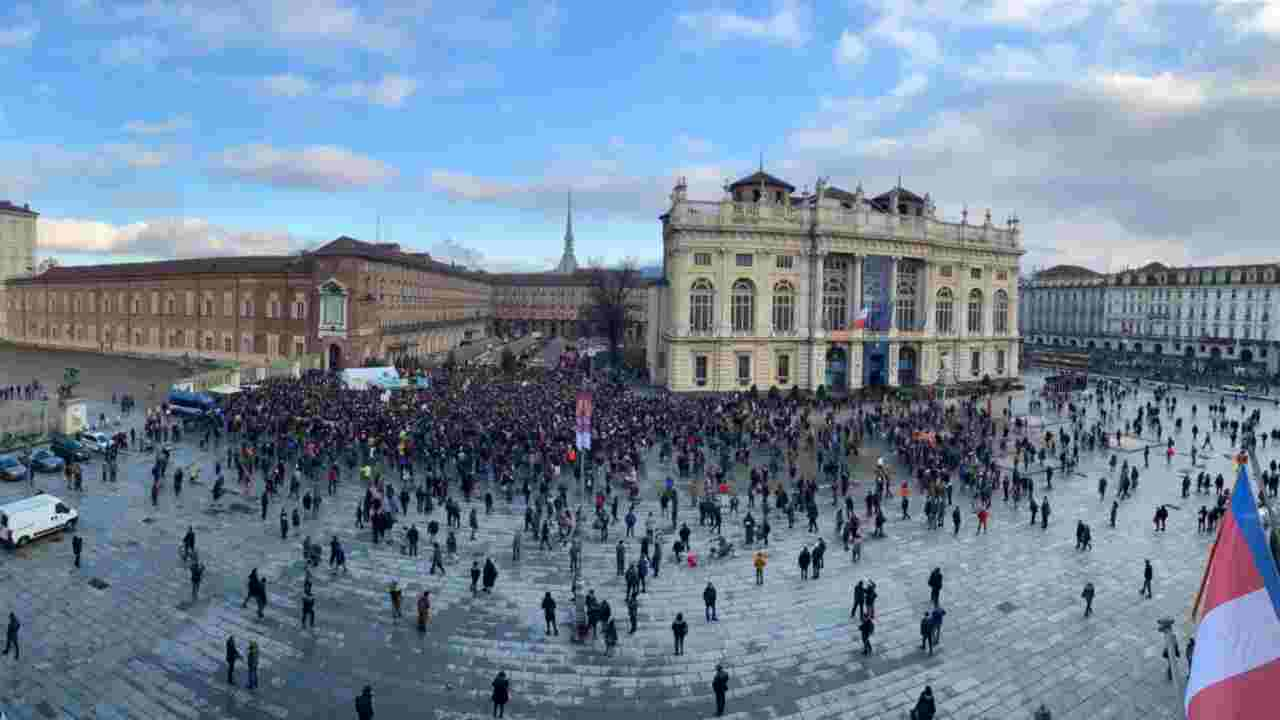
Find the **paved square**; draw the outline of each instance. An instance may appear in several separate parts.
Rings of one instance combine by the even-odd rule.
[[[199,463],[204,480],[175,498],[167,487],[154,510],[147,492],[149,459],[128,454],[118,485],[104,485],[92,467],[82,496],[64,489],[60,475],[40,482],[79,507],[86,546],[83,568],[73,569],[69,538],[56,537],[0,556],[1,613],[13,609],[22,620],[23,659],[1,658],[0,705],[11,718],[351,718],[358,688],[373,685],[377,718],[488,717],[490,682],[500,668],[512,676],[511,718],[692,718],[712,715],[711,677],[718,662],[732,674],[728,715],[743,718],[904,718],[925,683],[935,688],[940,718],[1025,718],[1042,701],[1060,718],[1180,718],[1181,698],[1165,677],[1156,618],[1175,617],[1181,638],[1211,537],[1195,533],[1195,507],[1210,500],[1179,501],[1179,481],[1189,458],[1154,457],[1134,498],[1122,504],[1116,529],[1106,524],[1115,480],[1101,502],[1096,486],[1109,454],[1082,452],[1079,476],[1055,477],[1050,527],[1031,526],[1028,512],[996,499],[989,534],[976,535],[973,514],[966,514],[960,533],[926,530],[921,509],[913,506],[913,520],[899,522],[896,503],[886,505],[888,539],[867,541],[860,564],[838,550],[829,489],[819,488],[820,532],[830,547],[822,579],[802,583],[796,564],[798,551],[817,537],[775,516],[765,585],[754,585],[750,553],[684,568],[667,561],[640,600],[639,633],[627,636],[622,581],[614,572],[614,542],[598,543],[593,532],[584,541],[585,584],[613,606],[622,637],[617,654],[606,658],[602,641],[582,646],[544,635],[539,601],[546,590],[555,595],[565,627],[570,603],[567,551],[541,551],[526,534],[522,560],[511,562],[512,533],[523,525],[523,497],[482,516],[476,542],[460,531],[460,558],[443,578],[427,575],[431,552],[411,558],[354,527],[354,510],[362,491],[349,476],[317,517],[281,542],[277,520],[282,500],[273,500],[266,522],[259,520],[257,497],[241,497],[234,481],[220,508],[211,507],[208,483],[215,457],[185,440],[176,450],[176,467]],[[300,629],[301,535],[323,542],[336,535],[347,549],[349,574],[315,573],[316,629]],[[857,629],[849,621],[852,583],[874,577],[880,593],[874,655],[861,656]],[[927,574],[936,565],[946,574],[942,602],[948,612],[940,646],[932,657],[919,650],[918,620],[928,604]],[[261,688],[251,691],[224,683],[223,647],[232,634],[243,653],[251,639],[261,648]],[[177,545],[192,525],[209,573],[194,605]],[[501,573],[493,596],[473,597],[465,574],[471,558],[494,557]],[[656,488],[669,473],[652,450],[641,483],[641,518],[658,509]],[[269,581],[265,620],[241,606],[248,571],[256,567]],[[883,441],[874,441],[855,462],[853,493],[859,507]],[[432,589],[434,618],[424,636],[412,626],[412,601],[423,587]],[[687,655],[673,657],[669,627],[676,611],[691,622]],[[704,623],[700,593],[709,579],[719,588],[719,623]],[[392,619],[386,586],[394,578],[405,587],[406,618]],[[1158,503],[1176,503],[1167,534],[1152,532],[1151,515]],[[701,550],[709,541],[687,496],[680,507]],[[1094,527],[1094,551],[1073,550],[1076,520]],[[1155,564],[1154,598],[1139,599],[1144,557]],[[1093,618],[1082,618],[1081,589],[1088,580],[1098,588]],[[726,516],[726,534],[741,547],[745,500],[739,517]],[[1230,460],[1216,454],[1202,458],[1210,472],[1229,474]],[[1197,402],[1203,425],[1208,395],[1179,397],[1180,414]],[[395,529],[410,521],[422,529],[428,519],[411,512]],[[1263,428],[1274,427],[1277,412],[1266,404]],[[746,469],[737,467],[736,490],[744,492]],[[0,487],[8,497],[25,494],[22,487]],[[966,510],[970,500],[958,488],[956,502]],[[1190,422],[1178,444],[1190,441]]]

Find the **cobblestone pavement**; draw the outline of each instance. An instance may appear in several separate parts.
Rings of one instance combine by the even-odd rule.
[[[977,536],[969,513],[959,534],[924,529],[922,514],[902,522],[893,507],[886,540],[867,541],[863,561],[855,565],[834,540],[833,510],[824,503],[821,530],[831,548],[821,581],[800,582],[795,557],[815,536],[776,520],[764,587],[754,586],[749,552],[692,569],[665,564],[641,597],[639,633],[627,636],[622,579],[615,576],[613,542],[584,544],[586,584],[614,607],[622,639],[616,656],[606,658],[602,641],[582,646],[544,635],[539,600],[550,589],[568,626],[568,553],[539,551],[526,538],[522,561],[513,563],[509,547],[525,507],[500,501],[472,543],[460,532],[461,557],[444,578],[428,576],[429,555],[410,558],[353,527],[358,490],[350,480],[286,541],[280,541],[277,502],[261,522],[256,498],[232,494],[213,508],[207,483],[187,487],[179,500],[167,490],[153,510],[146,489],[147,460],[130,455],[118,486],[104,486],[93,467],[83,497],[64,490],[60,476],[45,485],[80,508],[86,548],[83,569],[72,569],[70,539],[56,537],[0,557],[0,613],[13,609],[22,620],[23,659],[1,658],[0,705],[11,718],[350,718],[359,687],[373,685],[378,718],[487,716],[490,679],[501,668],[513,678],[512,718],[697,718],[714,711],[710,683],[717,662],[732,674],[728,715],[740,718],[903,718],[925,683],[933,685],[942,718],[1024,718],[1042,701],[1060,718],[1179,718],[1181,699],[1165,678],[1156,618],[1170,615],[1184,624],[1210,539],[1196,534],[1192,502],[1179,501],[1178,474],[1190,464],[1180,455],[1169,468],[1155,452],[1135,498],[1122,505],[1117,529],[1110,529],[1095,487],[1106,457],[1082,455],[1081,474],[1055,479],[1049,528],[1030,527],[1025,503],[1019,512],[997,500],[990,533]],[[300,629],[301,534],[322,542],[336,534],[348,549],[348,574],[316,573],[317,619],[315,630]],[[880,590],[874,655],[864,658],[850,616],[851,586],[859,577],[874,577]],[[928,602],[927,574],[936,565],[946,574],[942,602],[948,613],[941,644],[932,657],[919,651],[918,621]],[[261,645],[261,687],[255,692],[225,684],[224,643],[230,633],[244,653],[252,638]],[[190,604],[188,576],[177,560],[179,538],[192,524],[209,571],[198,602]],[[501,571],[494,596],[472,597],[465,568],[489,555]],[[267,578],[270,600],[263,621],[241,606],[248,571],[255,566]],[[424,586],[433,590],[434,619],[423,636],[412,625],[413,600]],[[678,611],[692,624],[685,656],[673,657],[669,626]],[[719,588],[719,622],[704,624],[700,591],[709,579]],[[652,461],[639,517],[657,508],[656,487],[667,472]],[[406,618],[392,618],[386,586],[394,578],[405,587]],[[1152,510],[1160,502],[1179,504],[1165,534],[1152,532]],[[1092,523],[1095,549],[1081,554],[1073,549],[1076,519]],[[184,443],[175,457],[180,467],[197,460],[210,479],[213,460]],[[1154,599],[1139,599],[1143,558],[1155,563]],[[1094,617],[1083,619],[1080,591],[1087,580],[1098,587]],[[699,549],[709,541],[687,499],[681,506]],[[865,449],[854,477],[868,477],[878,449]],[[1230,462],[1221,453],[1208,459],[1208,470],[1227,473]],[[741,548],[740,523],[727,532]]]

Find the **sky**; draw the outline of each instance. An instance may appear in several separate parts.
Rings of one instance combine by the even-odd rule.
[[[554,0],[182,0],[44,0],[0,8],[0,197],[39,210],[39,254],[68,264],[161,258],[297,252],[343,235],[390,243],[498,271],[548,269],[561,254],[566,196],[573,191],[578,260],[656,262],[661,248],[660,222],[676,177],[687,177],[691,197],[717,201],[725,183],[764,167],[802,189],[822,178],[875,195],[896,183],[934,199],[944,219],[1019,216],[1026,250],[1024,270],[1068,262],[1108,271],[1156,260],[1171,264],[1276,260],[1276,242],[1266,221],[1280,160],[1280,3],[1227,0],[824,0],[676,0],[671,4]]]

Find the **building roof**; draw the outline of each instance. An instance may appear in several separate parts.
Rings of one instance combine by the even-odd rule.
[[[571,273],[549,272],[519,273],[491,273],[484,276],[487,281],[496,286],[585,286],[591,284],[592,274],[588,271],[578,270]]]
[[[1041,271],[1036,274],[1037,277],[1078,276],[1096,277],[1103,274],[1090,269],[1076,265],[1064,264],[1060,264]]]
[[[896,188],[898,195],[899,201],[903,201],[919,203],[924,203],[924,198],[900,186]],[[892,197],[894,190],[890,190],[875,197],[872,199],[878,201],[882,200],[887,201]]]
[[[793,192],[797,189],[789,183],[761,170],[759,170],[729,185],[729,190],[744,186],[758,186],[762,183],[767,186],[776,186],[784,188],[789,192]]]
[[[37,217],[38,213],[29,209],[29,205],[19,206],[8,201],[0,200],[0,212],[4,212],[25,215],[33,217]]]
[[[340,237],[306,254],[308,256],[352,256],[398,264],[406,267],[460,277],[482,282],[488,275],[433,259],[429,254],[406,252],[396,243],[370,243],[357,240],[348,236]]]
[[[305,273],[310,272],[310,263],[303,256],[241,256],[233,257],[199,258],[130,263],[91,265],[56,266],[35,277],[9,279],[6,284],[27,285],[50,283],[71,283],[105,279],[114,280],[163,276],[198,274],[256,274]]]

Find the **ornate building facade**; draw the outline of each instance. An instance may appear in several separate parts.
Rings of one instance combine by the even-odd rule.
[[[18,206],[6,201],[0,201],[0,337],[6,337],[8,322],[8,302],[6,298],[5,280],[31,274],[35,270],[36,225],[38,213],[31,211],[28,205]]]
[[[1038,273],[1024,284],[1025,314],[1023,332],[1028,344],[1086,350],[1097,349],[1204,360],[1227,360],[1258,367],[1272,373],[1280,371],[1277,343],[1280,339],[1280,266],[1273,264],[1218,266],[1173,267],[1154,262],[1140,268],[1105,274],[1070,265],[1057,266]]]
[[[931,200],[898,187],[872,198],[819,182],[815,193],[796,195],[796,187],[762,170],[727,186],[721,201],[690,200],[683,179],[673,189],[670,209],[661,216],[663,237],[663,279],[649,295],[648,363],[653,381],[676,391],[723,391],[757,387],[847,390],[876,385],[916,385],[1018,376],[1018,262],[1023,252],[1018,221],[1012,218],[1002,227],[992,224],[989,210],[981,224],[941,221]]]

